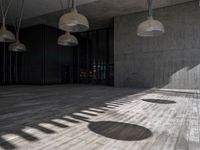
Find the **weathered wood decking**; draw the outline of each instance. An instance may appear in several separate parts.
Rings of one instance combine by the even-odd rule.
[[[40,150],[122,150],[200,150],[200,95],[198,92],[194,93],[184,93],[164,91],[139,90],[133,89],[123,89],[101,86],[65,85],[57,86],[5,86],[0,88],[0,149]]]

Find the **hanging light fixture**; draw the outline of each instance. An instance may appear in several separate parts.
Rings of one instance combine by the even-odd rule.
[[[6,29],[6,22],[5,22],[8,11],[11,4],[12,0],[10,0],[7,7],[5,11],[4,12],[3,4],[3,0],[1,0],[0,3],[1,3],[0,5],[1,5],[2,21],[2,25],[0,29],[0,42],[6,42],[8,43],[15,42],[15,35],[13,33]]]
[[[70,32],[66,31],[65,34],[62,35],[58,38],[57,43],[58,45],[65,46],[74,46],[78,45],[78,41],[76,37],[75,36],[70,34]],[[60,3],[64,13],[65,15],[66,12],[64,8],[64,6],[62,2],[62,0],[60,0]],[[70,7],[68,2],[68,9]]]
[[[25,45],[22,43],[21,44],[19,40],[16,40],[18,41],[9,45],[9,51],[16,52],[25,52],[27,50]]]
[[[63,46],[74,46],[78,45],[78,41],[76,37],[70,34],[71,33],[66,31],[66,33],[62,35],[58,38],[57,44]]]
[[[66,13],[62,16],[61,17],[59,21],[59,28],[62,30],[72,32],[81,32],[85,31],[89,29],[89,24],[87,18],[81,14],[79,14],[76,8],[76,1],[74,0],[72,0],[72,6],[73,6],[71,11],[68,13]]]
[[[153,16],[152,7],[152,1],[154,0],[146,0],[148,1],[148,5],[149,15],[147,20],[139,24],[137,31],[137,35],[141,37],[149,37],[158,36],[162,35],[165,31],[163,24],[159,21],[158,20],[154,20]]]
[[[19,41],[19,33],[21,25],[23,15],[24,1],[25,0],[22,0],[22,6],[21,8],[19,20],[17,18],[17,22],[16,26],[14,22],[14,25],[16,33],[16,40],[17,40],[16,42],[9,45],[9,51],[18,52],[25,52],[27,50],[25,45]]]

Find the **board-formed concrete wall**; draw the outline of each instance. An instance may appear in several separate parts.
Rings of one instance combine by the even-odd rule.
[[[154,18],[159,20],[165,25],[166,33],[160,37],[148,38],[141,38],[136,36],[137,27],[139,23],[145,20],[147,16],[147,12],[132,14],[125,16],[116,17],[114,23],[114,42],[115,72],[115,87],[137,87],[146,88],[153,87],[177,89],[200,89],[200,7],[194,2],[190,2],[184,4],[158,9],[154,11]]]

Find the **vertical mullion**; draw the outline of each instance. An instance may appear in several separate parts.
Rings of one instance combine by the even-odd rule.
[[[110,34],[109,33],[109,29],[107,29],[106,32],[106,83],[108,86],[109,82],[109,56],[110,58],[109,54],[109,50],[110,46],[109,48],[110,40],[109,42],[110,37],[109,39]]]
[[[3,58],[3,84],[7,83],[6,82],[6,46],[4,42],[3,44],[4,53]]]

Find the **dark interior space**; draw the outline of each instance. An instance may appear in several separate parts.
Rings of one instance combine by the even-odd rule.
[[[103,29],[91,31],[86,33],[82,33],[78,35],[77,36],[80,42],[79,46],[75,49],[76,53],[76,63],[77,71],[78,77],[76,81],[79,83],[90,84],[111,85],[111,87],[114,83],[114,58],[113,37],[113,28],[109,28],[107,29]]]
[[[21,33],[22,39],[27,46],[29,50],[25,53],[14,53],[7,51],[9,45],[5,44],[1,44],[1,54],[1,84],[7,85],[8,84],[31,84],[35,85],[62,84],[78,83],[82,84],[93,84],[108,85],[113,86],[114,82],[114,60],[113,37],[113,28],[104,29],[100,29],[77,34],[77,38],[79,39],[79,45],[76,47],[68,47],[60,46],[56,44],[57,38],[62,32],[55,28],[45,25],[38,25],[22,29]]]

